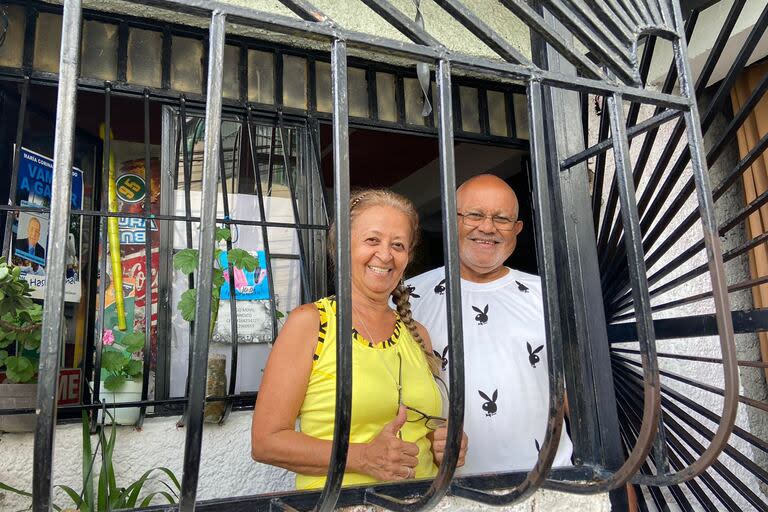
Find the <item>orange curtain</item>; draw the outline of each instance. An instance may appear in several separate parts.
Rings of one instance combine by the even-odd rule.
[[[747,154],[768,131],[768,101],[764,99],[759,101],[737,133],[740,158],[744,158]],[[746,205],[752,202],[768,188],[768,154],[764,153],[742,175]],[[768,62],[748,67],[738,79],[731,93],[731,98],[734,112],[738,112],[749,97],[752,91],[768,71]],[[762,244],[749,251],[749,262],[751,275],[753,279],[768,275],[768,244]],[[747,236],[752,239],[768,231],[768,204],[747,217]],[[768,284],[752,287],[754,308],[768,308]],[[762,331],[759,336],[762,360],[768,363],[768,333]],[[768,369],[764,370],[768,379]]]

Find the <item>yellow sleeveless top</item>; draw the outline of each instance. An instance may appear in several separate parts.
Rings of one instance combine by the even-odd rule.
[[[395,418],[398,412],[397,380],[399,372],[398,352],[402,360],[402,402],[435,417],[442,413],[442,398],[419,344],[413,338],[409,330],[398,317],[393,333],[388,339],[375,345],[362,337],[353,329],[352,373],[353,377],[350,443],[368,443],[378,435],[384,426]],[[336,301],[332,298],[325,298],[315,302],[320,315],[320,324],[312,369],[304,401],[299,412],[300,431],[315,438],[332,441],[335,415],[336,358]],[[433,478],[437,473],[429,441],[426,436],[430,431],[423,420],[406,422],[401,430],[402,440],[418,444],[419,452],[415,478]],[[295,486],[299,489],[321,488],[327,480],[325,476],[297,474]],[[346,472],[343,479],[343,486],[378,482],[368,475]]]

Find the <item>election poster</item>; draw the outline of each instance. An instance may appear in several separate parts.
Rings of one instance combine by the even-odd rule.
[[[25,209],[16,215],[13,225],[12,247],[10,257],[11,263],[22,268],[22,277],[31,285],[31,296],[41,300],[44,296],[47,280],[46,265],[49,237],[49,214],[42,209],[50,207],[52,187],[53,169],[52,159],[22,147],[20,152],[20,156],[16,195],[17,204]],[[81,295],[80,257],[82,245],[82,218],[78,215],[71,215],[69,221],[69,228],[66,243],[66,267],[65,300],[69,302],[79,302]],[[84,189],[83,173],[80,169],[72,167],[71,209],[82,209]]]

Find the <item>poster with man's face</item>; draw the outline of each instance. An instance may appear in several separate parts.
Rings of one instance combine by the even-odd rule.
[[[17,204],[25,210],[19,212],[14,222],[12,244],[9,256],[11,263],[22,268],[22,277],[31,285],[31,297],[39,299],[43,299],[47,282],[46,267],[48,249],[49,215],[41,210],[50,207],[52,193],[53,171],[53,162],[50,158],[22,147],[20,153],[20,158],[17,177],[16,198]],[[66,243],[66,263],[65,300],[69,302],[79,302],[81,295],[80,266],[82,217],[74,214],[70,219]],[[83,172],[77,168],[72,168],[71,209],[82,209],[84,188]]]

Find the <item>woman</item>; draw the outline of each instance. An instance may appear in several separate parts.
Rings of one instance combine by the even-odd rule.
[[[369,189],[355,192],[350,199],[353,369],[352,418],[349,451],[343,485],[349,485],[434,476],[437,471],[428,437],[442,408],[442,400],[434,379],[439,367],[426,330],[411,318],[408,292],[402,281],[404,271],[412,256],[418,234],[418,215],[409,200],[390,191]],[[252,456],[255,460],[285,468],[297,473],[296,486],[300,489],[320,488],[324,485],[330,457],[335,413],[336,351],[335,299],[331,297],[300,306],[291,312],[275,343],[265,369],[254,412],[252,428]],[[297,417],[300,425],[299,431],[294,430]],[[398,310],[390,308],[390,297]]]

